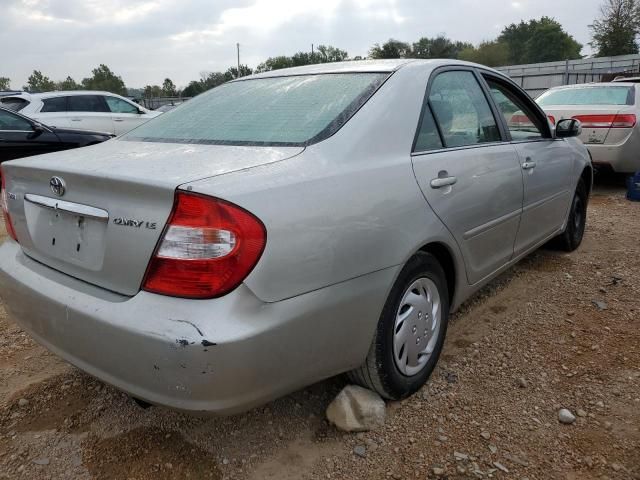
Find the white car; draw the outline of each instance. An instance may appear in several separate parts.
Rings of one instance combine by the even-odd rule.
[[[45,93],[20,93],[0,98],[0,106],[13,110],[53,127],[106,132],[118,135],[125,133],[153,118],[161,114],[147,109],[121,96],[109,92],[93,91],[58,91]]]

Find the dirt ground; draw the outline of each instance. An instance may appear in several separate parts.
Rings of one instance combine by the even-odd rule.
[[[0,305],[0,478],[53,479],[351,479],[503,478],[508,479],[640,479],[640,204],[627,202],[619,185],[599,186],[590,204],[588,229],[583,246],[571,255],[542,249],[493,282],[453,316],[443,357],[429,383],[413,398],[388,405],[388,422],[380,431],[354,435],[337,432],[324,421],[324,409],[346,381],[342,377],[321,383],[243,415],[227,418],[194,418],[156,407],[141,409],[127,396],[69,366],[34,343],[8,317]],[[572,426],[558,422],[558,409],[569,408],[578,418]]]

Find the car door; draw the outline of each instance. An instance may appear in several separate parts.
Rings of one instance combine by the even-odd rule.
[[[49,152],[56,149],[57,137],[49,131],[45,130],[35,131],[33,125],[27,119],[4,110],[0,110],[0,162]]]
[[[457,67],[453,69],[438,69],[432,76],[424,102],[422,115],[414,144],[412,159],[416,178],[428,203],[453,235],[463,255],[469,284],[478,283],[511,260],[522,208],[523,188],[521,168],[514,148],[505,140],[502,125],[496,120],[497,115],[475,70]]]
[[[129,131],[148,120],[146,114],[136,106],[133,104],[117,97],[113,96],[104,96],[105,100],[113,116],[114,127],[116,135],[120,135]]]
[[[523,172],[524,194],[522,218],[514,249],[516,255],[531,249],[559,231],[566,217],[573,194],[571,182],[572,154],[563,140],[554,138],[546,116],[528,96],[514,85],[499,76],[488,73],[482,73],[498,109],[502,112],[504,124],[511,142],[517,153]]]
[[[70,123],[70,128],[82,130],[88,130],[101,132],[114,133],[114,124],[112,118],[112,114],[109,110],[103,96],[99,95],[72,95],[68,97],[68,107]]]

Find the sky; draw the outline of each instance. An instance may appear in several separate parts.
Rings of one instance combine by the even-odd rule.
[[[236,43],[240,43],[241,63],[254,67],[270,56],[290,55],[298,51],[311,49],[311,44],[332,45],[347,50],[350,56],[365,56],[372,45],[392,38],[412,42],[423,36],[431,37],[443,34],[455,40],[477,43],[495,38],[505,25],[546,15],[556,18],[573,37],[585,46],[583,54],[590,54],[588,25],[598,16],[599,0],[314,0],[0,0],[0,76],[10,77],[12,88],[21,88],[33,70],[37,69],[55,81],[70,75],[77,81],[90,75],[92,69],[103,63],[123,78],[127,86],[137,88],[149,84],[161,84],[164,78],[170,77],[178,87],[186,86],[190,80],[199,79],[202,72],[223,71],[236,63]]]

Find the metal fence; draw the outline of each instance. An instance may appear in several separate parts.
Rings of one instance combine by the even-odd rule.
[[[508,75],[528,92],[531,96],[535,98],[548,89],[557,86],[593,82],[610,81],[616,76],[623,73],[640,73],[640,54],[605,57],[532,64],[501,67],[497,69]]]

